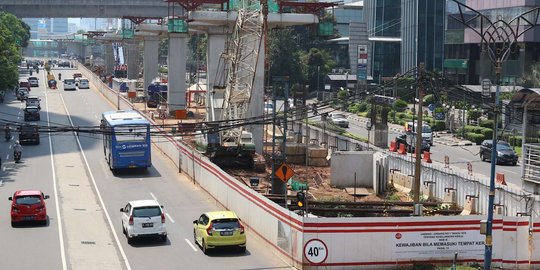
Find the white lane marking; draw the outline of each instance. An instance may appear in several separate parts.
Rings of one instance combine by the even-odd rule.
[[[503,171],[514,174],[518,174],[518,173],[505,169],[501,169],[499,170]]]
[[[6,155],[6,160],[9,160],[9,154]]]
[[[74,136],[77,142],[88,172],[90,176],[97,195],[106,217],[110,227],[110,229],[123,259],[127,270],[131,270],[131,266],[119,240],[118,236],[116,232],[111,219],[104,202],[92,172],[89,166],[89,164],[81,144],[78,136]],[[61,99],[70,123],[73,128],[74,125],[72,119],[62,95],[59,95]]]
[[[167,218],[172,222],[170,223],[175,223],[174,219],[167,213],[164,214],[168,217]],[[151,192],[150,193],[151,197],[156,201],[159,201],[155,195]],[[142,178],[141,179],[142,181]]]
[[[5,173],[6,169],[6,166],[3,166],[2,168],[2,172],[3,170]]]
[[[10,145],[9,148],[10,150],[12,147],[12,145]]]
[[[57,187],[56,178],[55,166],[53,149],[52,144],[52,136],[48,136],[49,141],[50,155],[53,183],[53,187],[55,199],[55,205],[57,214],[56,220],[58,225],[59,237],[60,246],[61,252],[62,269],[67,270],[66,253],[64,243],[63,231],[62,226],[62,220],[60,214],[59,199]],[[45,97],[47,114],[47,124],[50,128],[50,119],[48,103],[48,98],[47,91],[45,91]]]
[[[174,219],[167,213],[164,214],[168,217],[167,218],[172,222],[170,223],[175,223]]]
[[[192,242],[187,239],[185,239],[186,243],[196,252],[198,251],[194,244],[190,243]]]

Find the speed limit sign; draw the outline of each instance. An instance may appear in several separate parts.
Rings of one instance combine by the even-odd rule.
[[[308,262],[315,265],[324,263],[327,258],[328,254],[328,252],[327,247],[324,242],[318,239],[311,239],[305,244],[304,249],[304,255]]]

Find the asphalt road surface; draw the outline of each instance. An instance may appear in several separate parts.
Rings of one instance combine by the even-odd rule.
[[[247,230],[248,241],[246,254],[241,254],[231,251],[217,252],[207,256],[193,243],[193,222],[203,211],[224,210],[207,194],[191,183],[189,179],[179,173],[172,163],[153,146],[152,159],[153,166],[145,173],[137,172],[111,173],[104,159],[101,136],[68,132],[41,135],[41,145],[24,147],[22,163],[14,164],[8,142],[0,142],[0,151],[3,162],[0,192],[0,212],[0,234],[5,247],[0,254],[0,269],[32,269],[36,267],[43,269],[289,269],[288,265],[279,259],[265,242]],[[42,70],[38,75],[41,86],[32,89],[31,94],[41,96],[42,108],[40,125],[63,126],[99,126],[100,115],[104,111],[114,110],[114,105],[107,102],[94,88],[71,91],[64,91],[61,82],[58,90],[45,89],[45,75]],[[129,200],[156,199],[165,207],[168,239],[165,243],[143,239],[130,246],[122,233],[119,209],[125,206]],[[12,229],[9,220],[9,198],[18,189],[39,189],[52,197],[46,202],[50,222],[45,226],[30,225]],[[14,94],[8,94],[6,102],[0,105],[0,111],[4,119],[23,122],[21,107],[25,104],[15,100]],[[75,70],[61,70],[63,79],[71,77]],[[59,70],[53,70],[56,76]]]

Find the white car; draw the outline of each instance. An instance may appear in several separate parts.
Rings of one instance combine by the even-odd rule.
[[[330,121],[334,124],[344,128],[348,128],[349,126],[349,121],[347,120],[345,115],[338,113],[334,113],[329,115],[330,119]]]
[[[88,79],[84,78],[80,78],[78,82],[78,88],[81,89],[89,89],[89,83]]]
[[[122,213],[122,226],[123,232],[126,236],[129,244],[132,244],[134,238],[143,237],[157,237],[161,242],[165,242],[167,239],[167,233],[165,221],[165,214],[161,205],[155,200],[136,200],[128,203],[125,207],[120,209]]]
[[[76,86],[75,81],[74,79],[66,79],[63,81],[64,85],[64,89],[65,91],[70,90],[76,90]]]

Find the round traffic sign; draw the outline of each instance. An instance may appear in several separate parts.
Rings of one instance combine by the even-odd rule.
[[[305,244],[304,249],[304,255],[308,262],[312,264],[319,264],[324,263],[327,258],[328,254],[328,252],[327,247],[325,243],[319,239],[311,239]]]

